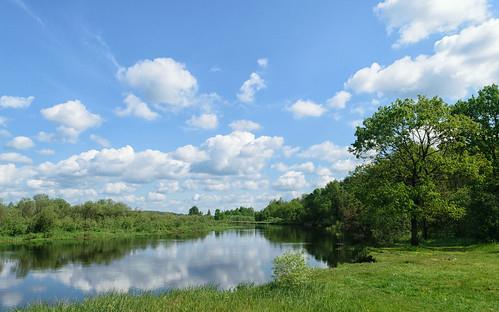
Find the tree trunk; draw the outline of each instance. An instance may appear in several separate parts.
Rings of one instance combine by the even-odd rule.
[[[426,219],[425,219],[423,223],[423,237],[425,241],[428,240],[428,225]]]
[[[413,246],[417,246],[419,245],[418,232],[418,222],[416,218],[412,216],[411,221],[411,245]]]

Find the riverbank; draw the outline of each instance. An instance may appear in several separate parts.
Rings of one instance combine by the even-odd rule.
[[[179,239],[196,237],[205,235],[212,231],[221,231],[234,228],[243,228],[243,226],[226,222],[210,220],[203,217],[193,217],[188,216],[184,217],[180,217],[170,226],[159,229],[152,227],[148,229],[139,231],[129,230],[118,228],[100,228],[87,231],[67,231],[57,230],[46,233],[32,233],[14,236],[0,236],[0,246],[5,245],[16,245],[68,241],[106,240],[136,238],[174,238]]]
[[[45,311],[191,311],[499,311],[499,244],[492,244],[464,246],[415,248],[407,247],[372,249],[371,253],[376,259],[377,263],[344,264],[334,269],[314,269],[307,283],[295,289],[284,289],[271,284],[260,286],[244,286],[232,291],[221,291],[211,288],[172,291],[159,295],[145,294],[137,296],[116,294],[93,298],[77,304],[61,304],[53,307],[41,305],[31,307],[27,310],[32,312]]]

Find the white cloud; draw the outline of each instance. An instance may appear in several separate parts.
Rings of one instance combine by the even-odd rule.
[[[345,158],[352,157],[352,155],[348,152],[348,148],[346,147],[339,146],[330,141],[325,141],[319,144],[313,145],[304,151],[299,154],[300,157],[307,158],[311,158],[329,161],[334,161]]]
[[[346,107],[346,103],[351,99],[351,94],[348,92],[343,90],[338,92],[333,96],[333,97],[327,100],[327,105],[330,107],[334,108],[341,109]]]
[[[120,182],[113,182],[115,183],[109,182],[111,183],[106,183],[104,187],[104,192],[108,194],[119,194],[131,192],[135,190],[135,188],[130,186],[126,183]]]
[[[270,196],[264,192],[271,186],[263,171],[277,151],[283,147],[283,139],[279,137],[257,136],[249,132],[236,131],[228,134],[214,136],[197,146],[187,145],[172,151],[163,151],[152,150],[136,151],[130,146],[119,148],[106,148],[98,150],[90,150],[56,161],[46,161],[36,165],[19,162],[17,166],[12,162],[12,156],[1,156],[10,163],[0,166],[0,196],[9,200],[17,200],[23,196],[30,196],[39,191],[53,196],[61,196],[74,203],[106,197],[132,204],[147,209],[166,209],[176,211],[182,210],[195,192],[200,193],[199,204],[204,208],[228,208],[243,204],[255,204],[261,207],[267,203],[259,195]],[[291,167],[309,172],[314,165],[310,162]],[[168,199],[165,205],[157,204],[164,201],[157,194],[167,195]],[[226,190],[231,190],[230,194],[218,194]],[[271,196],[278,197],[276,192]]]
[[[124,182],[132,182],[143,183],[152,181],[157,179],[174,178],[179,178],[186,175],[189,169],[189,165],[185,162],[173,159],[168,153],[152,150],[146,150],[141,152],[137,152],[130,146],[117,149],[112,148],[99,150],[92,150],[75,155],[56,163],[46,162],[39,165],[38,170],[41,175],[57,179],[91,177],[118,177]]]
[[[166,195],[160,193],[154,192],[149,192],[147,196],[147,199],[150,201],[157,202],[161,202],[166,200],[167,199]]]
[[[316,173],[318,177],[316,181],[315,182],[315,187],[323,187],[335,179],[332,175],[332,173],[330,169],[324,167],[320,167],[316,169]]]
[[[193,128],[209,130],[210,129],[215,129],[218,125],[218,119],[217,115],[209,113],[205,114],[202,114],[198,116],[193,116],[188,120],[186,122],[187,125]]]
[[[172,154],[172,156],[176,159],[191,163],[194,163],[202,161],[208,159],[208,156],[205,151],[202,151],[198,148],[192,145],[187,145],[177,148]]]
[[[2,116],[0,116],[0,126],[6,126],[7,122],[7,118],[6,118]]]
[[[279,171],[283,172],[291,170],[294,171],[300,171],[304,172],[311,173],[315,171],[315,167],[314,163],[313,163],[309,161],[309,162],[302,163],[290,165],[287,165],[281,162],[272,165],[271,167]]]
[[[294,104],[287,108],[287,110],[294,114],[295,119],[296,118],[313,117],[319,117],[323,115],[326,111],[326,110],[322,105],[312,102],[314,101],[302,100],[301,99],[297,101]]]
[[[132,94],[128,94],[124,100],[126,107],[124,108],[117,108],[115,111],[116,115],[121,117],[128,116],[133,116],[147,120],[154,120],[158,118],[159,114],[151,110],[148,105],[139,98]]]
[[[332,169],[336,171],[343,172],[348,172],[354,170],[358,164],[358,163],[351,159],[341,159],[343,160],[338,160],[333,163]]]
[[[236,120],[232,122],[228,125],[235,131],[250,131],[248,132],[256,131],[261,129],[261,125],[253,121],[249,120]]]
[[[454,99],[463,98],[470,92],[492,83],[499,81],[499,25],[499,19],[492,19],[482,24],[466,28],[456,35],[447,36],[436,42],[434,46],[435,53],[431,55],[420,55],[415,58],[406,56],[385,67],[375,63],[358,71],[347,81],[346,86],[358,93],[373,93],[378,95],[411,97],[420,94],[431,96],[437,95]]]
[[[41,142],[45,142],[47,143],[52,142],[54,138],[54,134],[52,133],[48,133],[44,131],[41,131],[37,134],[36,139]]]
[[[180,186],[178,181],[166,181],[164,182],[160,182],[158,186],[157,191],[159,193],[174,193],[180,190]]]
[[[283,154],[286,158],[290,158],[291,157],[300,151],[301,148],[300,147],[284,146],[283,149]]]
[[[411,0],[387,0],[378,3],[374,10],[377,14],[386,24],[389,32],[397,31],[400,36],[395,46],[415,43],[420,41],[435,33],[447,33],[457,30],[460,26],[465,25],[476,24],[485,21],[489,16],[487,0],[461,0],[457,1],[453,0],[419,0],[415,1]]]
[[[41,155],[47,156],[50,156],[55,154],[55,151],[51,149],[42,149],[37,152]]]
[[[268,65],[268,59],[266,58],[259,58],[257,61],[258,66],[260,66],[262,68],[266,68]]]
[[[34,143],[29,137],[21,136],[17,136],[7,143],[7,146],[10,147],[17,149],[23,150],[24,149],[28,149],[34,147]]]
[[[193,99],[197,91],[197,79],[186,69],[184,64],[176,62],[173,58],[157,58],[153,60],[148,59],[139,61],[133,66],[126,68],[122,68],[118,71],[117,76],[120,80],[142,92],[149,101],[161,108],[171,110],[180,109],[189,106],[193,104]]]
[[[31,96],[27,97],[7,96],[1,96],[0,99],[0,107],[3,108],[12,108],[16,109],[21,108],[26,108],[30,106],[33,101],[34,101],[35,97]]]
[[[17,153],[12,152],[10,153],[0,153],[0,162],[20,163],[21,164],[31,164],[32,162],[32,160],[28,157],[24,155]]]
[[[51,181],[44,180],[40,179],[28,179],[26,183],[27,186],[33,189],[38,189],[36,190],[45,189],[45,190],[50,189],[56,187],[57,185],[55,182]]]
[[[193,171],[222,175],[226,175],[237,174],[241,175],[257,173],[266,165],[266,161],[273,156],[274,152],[282,147],[283,142],[283,138],[279,137],[275,137],[261,136],[257,138],[253,133],[236,131],[226,135],[218,135],[207,139],[200,149],[204,151],[209,158],[193,165]]]
[[[307,182],[303,173],[298,171],[289,171],[279,177],[273,186],[275,189],[283,191],[291,191],[298,190],[302,189],[307,186]]]
[[[18,168],[15,164],[9,163],[10,164],[0,165],[0,186],[8,187],[12,187],[20,183],[25,179],[33,175],[32,170],[24,167]]]
[[[100,146],[105,147],[110,147],[111,144],[110,143],[108,140],[100,136],[93,134],[88,137],[93,141],[100,145]]]
[[[90,112],[86,109],[85,105],[78,100],[71,100],[64,103],[58,104],[48,108],[42,109],[41,113],[45,119],[55,122],[59,124],[58,130],[68,142],[75,143],[80,133],[90,128],[99,126],[102,122],[102,118],[98,115]]]
[[[248,80],[246,80],[240,88],[239,92],[237,95],[238,99],[242,102],[247,103],[253,102],[256,92],[266,87],[264,79],[260,77],[257,73],[253,72]]]

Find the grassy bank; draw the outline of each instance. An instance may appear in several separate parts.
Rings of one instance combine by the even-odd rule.
[[[78,304],[63,304],[53,307],[40,305],[31,307],[27,311],[215,311],[499,311],[499,243],[486,245],[416,248],[403,247],[376,249],[371,252],[377,258],[377,263],[363,264],[345,264],[333,269],[317,269],[312,271],[309,282],[295,289],[280,288],[272,284],[257,286],[241,287],[233,291],[218,291],[212,288],[173,291],[160,295],[145,294],[140,296],[124,295],[109,295],[88,300]]]
[[[207,234],[211,231],[225,230],[225,229],[242,227],[242,225],[236,225],[221,221],[216,221],[211,218],[206,217],[188,216],[161,216],[160,223],[141,228],[126,228],[115,226],[96,226],[86,231],[79,230],[73,231],[67,231],[60,229],[56,229],[46,233],[30,233],[13,236],[5,235],[0,235],[0,245],[13,245],[31,243],[38,243],[56,241],[76,241],[133,238],[145,237],[168,238],[185,238],[194,237]]]

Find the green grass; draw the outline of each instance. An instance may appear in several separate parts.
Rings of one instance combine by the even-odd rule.
[[[372,254],[377,258],[377,263],[353,264],[345,264],[333,269],[318,269],[312,270],[309,282],[295,289],[280,288],[272,284],[260,286],[242,286],[233,291],[219,291],[213,288],[203,288],[171,291],[160,295],[146,294],[136,296],[115,294],[89,299],[77,304],[61,304],[54,306],[39,305],[30,307],[28,311],[217,311],[499,311],[499,244],[417,248],[403,247],[373,249]]]
[[[0,235],[0,246],[5,245],[14,245],[60,241],[75,241],[94,240],[111,239],[134,238],[146,237],[151,238],[189,238],[207,234],[211,231],[219,231],[231,228],[242,228],[243,226],[221,221],[206,220],[201,217],[184,217],[183,220],[179,217],[182,221],[166,226],[161,229],[157,229],[152,227],[146,230],[141,230],[113,228],[95,228],[88,231],[65,231],[56,229],[48,233],[31,233],[14,236]]]

